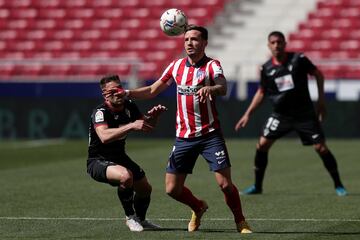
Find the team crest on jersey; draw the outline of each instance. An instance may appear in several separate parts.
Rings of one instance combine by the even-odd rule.
[[[203,70],[198,70],[196,74],[196,78],[198,79],[198,82],[200,82],[205,79],[206,75],[206,72]]]
[[[101,122],[105,121],[104,120],[104,114],[101,110],[97,110],[97,112],[95,114],[95,121],[96,123]]]
[[[125,109],[126,116],[127,115],[130,119],[130,111],[127,109]]]
[[[293,65],[291,64],[288,66],[288,70],[291,72],[293,68]]]

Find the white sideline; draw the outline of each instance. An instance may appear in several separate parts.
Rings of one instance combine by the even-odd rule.
[[[71,217],[16,217],[0,217],[0,220],[51,220],[80,221],[115,221],[124,220],[121,218],[89,218],[83,217],[85,218]],[[294,219],[260,218],[247,218],[247,220],[252,221],[270,221],[297,222],[295,221],[304,222],[360,222],[360,219],[311,219],[313,218],[305,219],[302,218],[298,219]],[[148,220],[163,221],[187,221],[190,219],[176,218],[154,218]],[[205,218],[204,221],[233,221],[233,219],[229,218]]]

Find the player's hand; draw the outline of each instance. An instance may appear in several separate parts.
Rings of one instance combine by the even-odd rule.
[[[150,125],[153,127],[155,127],[157,123],[158,118],[163,112],[167,111],[167,108],[165,106],[158,104],[160,105],[155,106],[150,110],[146,113],[148,114],[144,116],[144,120]]]
[[[168,110],[165,106],[158,104],[160,105],[155,106],[147,112],[147,114],[149,117],[156,118],[162,113]]]
[[[211,102],[213,99],[211,93],[211,87],[209,86],[205,86],[198,90],[196,94],[200,97],[200,101],[201,103],[205,103],[207,98],[209,98]]]
[[[103,95],[107,98],[111,96],[112,95],[120,97],[124,97],[126,95],[125,90],[121,87],[114,87],[107,89],[103,91]]]
[[[247,124],[249,120],[249,116],[247,115],[245,115],[241,117],[235,126],[235,130],[237,131],[241,128],[244,128]]]
[[[153,127],[150,123],[143,119],[139,119],[132,123],[133,125],[133,130],[138,131],[143,131],[148,132],[154,129],[154,125]]]

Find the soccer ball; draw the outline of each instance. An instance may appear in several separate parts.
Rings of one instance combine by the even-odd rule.
[[[178,9],[173,8],[165,11],[162,15],[160,19],[160,26],[162,30],[166,35],[171,36],[177,36],[183,33],[184,33],[185,29],[187,25],[187,17],[184,12]]]

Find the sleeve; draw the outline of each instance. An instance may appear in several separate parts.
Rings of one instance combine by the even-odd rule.
[[[223,69],[219,61],[217,60],[213,60],[211,64],[211,69],[210,73],[212,74],[212,79],[214,79],[218,77],[224,77],[224,74]]]
[[[171,85],[171,84],[173,81],[172,70],[173,72],[175,61],[172,62],[172,63],[168,65],[166,69],[164,71],[159,79],[161,81],[167,84],[167,85]]]
[[[301,64],[304,68],[307,73],[313,73],[317,68],[311,61],[310,59],[303,54],[301,54],[300,57]]]
[[[98,108],[94,110],[91,117],[92,121],[93,124],[95,128],[98,126],[103,125],[107,125],[107,122],[105,118],[106,114],[105,113],[105,109],[103,108]]]
[[[260,71],[260,81],[259,88],[263,90],[266,88],[266,76],[265,67],[263,66],[261,66]]]

